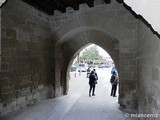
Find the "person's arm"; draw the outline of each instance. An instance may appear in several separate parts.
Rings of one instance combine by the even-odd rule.
[[[98,76],[96,72],[95,74],[96,76],[96,80],[98,80]]]

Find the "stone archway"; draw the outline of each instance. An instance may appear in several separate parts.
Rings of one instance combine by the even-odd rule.
[[[160,90],[158,86],[159,74],[159,68],[156,66],[159,65],[159,38],[155,36],[155,34],[150,31],[146,25],[137,19],[121,5],[115,2],[108,5],[100,5],[90,9],[86,8],[75,12],[57,15],[53,17],[49,17],[41,13],[37,14],[38,12],[20,1],[11,1],[11,4],[3,7],[2,14],[2,29],[3,27],[2,34],[3,42],[0,44],[6,49],[1,52],[8,51],[1,55],[0,57],[3,57],[14,50],[16,56],[13,54],[10,59],[11,67],[6,67],[9,72],[4,71],[4,79],[6,77],[11,78],[10,72],[15,73],[11,71],[12,66],[18,66],[19,62],[14,62],[12,57],[19,58],[19,52],[25,51],[27,46],[32,48],[33,46],[45,45],[42,47],[36,47],[35,52],[29,51],[30,54],[25,55],[26,58],[22,57],[21,61],[25,60],[28,62],[28,57],[33,58],[33,63],[37,63],[36,59],[42,64],[36,66],[36,70],[34,80],[43,80],[41,88],[42,88],[45,94],[42,96],[47,99],[49,91],[53,96],[54,90],[52,93],[52,86],[48,88],[43,86],[44,83],[55,85],[55,96],[62,95],[67,93],[67,83],[66,79],[67,75],[67,68],[70,64],[70,60],[72,60],[78,51],[86,45],[90,43],[94,43],[100,46],[108,52],[109,52],[113,59],[117,60],[117,63],[119,67],[119,73],[121,81],[120,90],[120,104],[124,109],[131,110],[138,110],[142,113],[146,108],[152,111],[158,111],[157,105],[158,101],[157,91]],[[111,36],[118,39],[118,44],[114,44],[115,51],[118,50],[118,56],[114,50],[108,49],[111,45],[109,43],[103,44],[106,40],[100,38],[104,38],[114,40]],[[13,95],[18,93],[9,88],[3,96],[10,96],[0,103],[3,104]],[[8,37],[14,40],[15,44],[11,44],[11,48],[8,48],[8,42],[4,42]],[[45,74],[38,74],[42,71],[38,70],[40,65],[46,68],[41,70],[43,71],[47,70]],[[153,106],[146,106],[140,101],[145,101],[145,103],[153,104],[154,110],[149,109]],[[19,93],[18,99],[25,97],[21,95],[21,89],[19,89],[18,95]],[[35,58],[35,54],[39,52],[44,55]],[[1,111],[5,111],[5,108],[13,107],[10,105],[2,107]],[[28,78],[30,82],[30,77],[25,77],[30,75],[27,71],[23,79]],[[20,15],[16,13],[21,13],[23,19],[17,19]],[[15,10],[17,2],[21,7]],[[50,37],[54,30],[54,38]],[[9,84],[3,84],[3,86],[7,88]],[[34,71],[34,66],[32,69],[28,68],[29,71]],[[0,60],[4,64],[6,59]],[[34,28],[30,30],[24,28],[28,28],[26,27]],[[16,76],[19,80],[20,73]],[[40,95],[37,88],[36,94]],[[43,20],[39,17],[43,15]],[[26,105],[28,103],[24,100],[23,100]],[[41,98],[36,97],[39,101]],[[14,102],[14,98],[10,103]],[[23,68],[18,70],[23,71]],[[10,12],[9,8],[13,10]],[[54,76],[55,81],[52,80]],[[11,90],[12,95],[9,94]],[[137,107],[139,103],[140,108]],[[14,80],[10,79],[9,82]],[[39,31],[34,33],[33,31]],[[151,91],[150,88],[154,88]],[[29,94],[25,94],[26,97]],[[117,55],[118,58],[114,57]],[[31,42],[34,38],[35,40]],[[17,109],[17,104],[15,105]],[[31,91],[30,95],[32,95]]]
[[[67,19],[63,20],[61,19],[66,17],[66,15],[58,15],[54,18],[58,18],[60,19],[55,23],[59,25],[55,30],[55,26],[51,26],[53,32],[53,38],[54,57],[53,59],[54,63],[53,67],[54,71],[54,81],[53,85],[55,90],[55,96],[59,96],[67,93],[67,85],[66,80],[67,74],[67,69],[70,61],[78,51],[86,45],[90,43],[96,44],[100,46],[109,53],[115,63],[118,64],[119,71],[119,75],[121,80],[119,102],[122,108],[128,110],[134,110],[134,111],[138,109],[138,97],[137,93],[138,89],[138,67],[137,62],[138,50],[137,52],[138,46],[138,31],[137,33],[138,26],[138,22],[136,18],[128,11],[121,5],[115,2],[113,2],[111,6],[98,6],[93,9],[86,9],[73,13],[72,15],[68,14]],[[114,47],[111,41],[107,43],[108,47],[106,47],[105,40],[104,38],[109,39],[109,41],[115,40],[114,38],[118,39],[118,44],[114,44]],[[116,48],[115,50],[109,49],[107,49],[111,47]],[[116,50],[118,50],[118,54],[116,54]]]
[[[80,51],[89,44],[93,43],[98,45],[108,52],[112,58],[114,60],[117,67],[119,66],[119,51],[118,47],[119,41],[107,34],[105,30],[96,28],[94,27],[80,27],[68,33],[61,37],[61,39],[57,42],[55,52],[56,58],[55,69],[56,67],[55,80],[56,80],[55,84],[56,86],[54,87],[59,88],[54,92],[56,92],[56,96],[58,96],[62,94],[67,94],[68,90],[68,81],[67,79],[69,75],[69,71],[68,69],[71,64],[72,61],[79,52]]]

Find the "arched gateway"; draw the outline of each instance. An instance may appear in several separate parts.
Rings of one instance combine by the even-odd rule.
[[[121,108],[131,110],[136,110],[137,108],[137,101],[136,94],[137,88],[136,69],[136,64],[133,64],[129,61],[133,60],[134,62],[136,58],[136,51],[135,53],[136,46],[132,44],[136,39],[136,35],[133,39],[134,34],[134,30],[137,26],[133,27],[131,31],[126,28],[126,23],[122,22],[116,22],[117,26],[114,26],[110,25],[110,21],[106,21],[104,26],[101,21],[93,21],[90,23],[86,22],[88,23],[81,22],[78,17],[78,19],[73,19],[66,21],[66,23],[58,29],[54,36],[56,42],[55,47],[55,85],[55,96],[59,96],[63,94],[67,94],[68,88],[68,79],[67,79],[69,75],[68,67],[70,66],[72,61],[79,51],[89,44],[93,43],[98,45],[108,52],[114,61],[119,70],[120,81],[120,92],[119,101]],[[88,20],[88,15],[85,14],[83,20],[83,21]],[[116,14],[116,18],[115,16],[111,19],[115,22],[115,19],[120,17],[120,16]],[[96,16],[92,15],[90,19],[96,19]],[[126,39],[128,39],[126,44],[125,41]],[[101,14],[100,17],[102,17]]]
[[[81,5],[81,9],[77,11],[70,10],[63,14],[55,14],[54,16],[50,16],[33,8],[20,0],[9,0],[1,9],[1,26],[2,30],[1,45],[1,57],[0,55],[1,63],[1,79],[2,83],[0,87],[0,109],[2,114],[10,112],[34,103],[40,100],[67,94],[68,88],[68,68],[76,54],[87,45],[93,43],[98,45],[108,52],[114,61],[119,70],[120,84],[120,91],[119,102],[122,109],[129,110],[138,110],[138,94],[137,96],[138,88],[138,64],[137,60],[138,56],[138,20],[121,4],[114,0],[109,4],[101,4],[89,9],[85,4]]]
[[[56,57],[56,64],[55,62],[56,67],[56,71],[55,80],[57,81],[56,84],[59,80],[59,85],[63,85],[63,87],[62,91],[58,91],[65,94],[67,93],[68,87],[68,80],[66,80],[66,79],[69,74],[68,66],[70,66],[72,61],[79,52],[81,50],[86,46],[89,44],[93,43],[98,45],[100,46],[110,54],[113,60],[114,60],[117,67],[119,66],[119,55],[118,40],[117,40],[113,38],[104,31],[104,30],[92,27],[80,27],[76,29],[75,29],[70,32],[66,33],[57,43],[55,49],[56,47],[56,50],[55,55],[60,57]],[[56,94],[60,94],[62,93],[58,93]],[[62,74],[57,74],[60,73]]]

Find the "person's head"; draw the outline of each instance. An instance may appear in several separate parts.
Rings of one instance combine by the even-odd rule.
[[[93,71],[96,71],[96,69],[93,69]]]
[[[113,73],[114,74],[116,75],[116,72],[114,70]]]
[[[94,71],[91,71],[91,75],[94,74]]]

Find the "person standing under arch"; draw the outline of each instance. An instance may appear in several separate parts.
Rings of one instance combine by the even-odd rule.
[[[95,84],[96,80],[96,77],[95,79],[94,71],[91,71],[91,73],[89,77],[89,86],[90,84],[89,93],[89,97],[91,97],[91,93],[92,91],[92,96],[95,96],[95,92],[94,94],[95,90],[96,82]]]
[[[114,71],[113,72],[110,80],[111,86],[112,84],[111,92],[111,96],[116,97],[117,97],[116,94],[117,86],[118,82],[119,82],[117,73]]]

